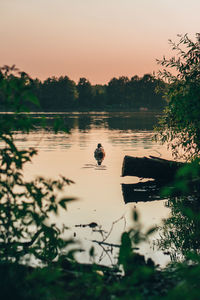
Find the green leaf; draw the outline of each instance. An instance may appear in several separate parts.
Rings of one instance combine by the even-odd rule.
[[[93,250],[95,250],[93,246],[92,246],[89,251],[89,253],[90,257],[94,257],[95,255],[95,251]]]
[[[135,208],[133,211],[133,219],[136,223],[138,220],[138,214]]]
[[[75,201],[78,199],[76,198],[62,198],[59,202],[59,204],[62,208],[66,209],[67,207],[66,208],[67,205],[66,204],[70,202]]]
[[[147,237],[148,236],[152,234],[159,229],[157,227],[153,227],[149,229],[146,233]]]

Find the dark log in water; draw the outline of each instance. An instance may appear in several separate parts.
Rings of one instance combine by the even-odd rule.
[[[162,197],[160,197],[160,189],[163,187],[164,183],[160,181],[148,181],[146,182],[141,182],[134,184],[122,184],[122,192],[125,204],[126,203],[133,202],[137,203],[138,202],[145,202],[159,200],[165,199]]]
[[[148,157],[139,157],[125,156],[124,159],[122,167],[122,177],[127,176],[136,176],[142,178],[152,178],[158,180],[162,180],[169,181],[173,179],[178,169],[184,165],[185,164],[181,162],[177,162],[156,157],[152,156]]]

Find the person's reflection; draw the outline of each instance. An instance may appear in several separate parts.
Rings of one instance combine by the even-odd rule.
[[[94,152],[94,156],[97,161],[97,164],[100,165],[101,165],[102,162],[105,156],[105,152],[101,144],[99,143],[97,146],[97,147]]]

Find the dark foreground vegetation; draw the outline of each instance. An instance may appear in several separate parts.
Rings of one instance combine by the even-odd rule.
[[[176,155],[181,155],[180,145],[191,164],[179,169],[172,184],[162,190],[163,197],[167,197],[167,204],[171,209],[171,217],[165,221],[160,231],[160,237],[155,246],[162,250],[171,257],[171,264],[162,269],[150,259],[139,254],[136,250],[144,240],[158,228],[152,228],[144,233],[140,225],[137,212],[133,212],[133,228],[122,234],[116,266],[106,267],[95,264],[95,257],[94,248],[90,249],[91,264],[79,264],[76,260],[74,254],[81,249],[71,240],[63,240],[63,232],[68,229],[64,226],[60,228],[51,222],[50,215],[58,213],[60,209],[65,209],[68,202],[76,200],[67,197],[59,198],[57,192],[64,190],[66,186],[74,183],[69,179],[62,177],[56,180],[39,177],[31,181],[26,181],[23,175],[23,166],[37,154],[33,148],[20,150],[16,147],[13,135],[14,129],[28,132],[38,126],[29,114],[20,114],[26,110],[27,103],[39,104],[37,98],[33,96],[30,86],[30,78],[24,73],[19,72],[13,68],[5,67],[1,69],[0,86],[1,100],[8,111],[15,111],[13,115],[2,115],[0,122],[0,138],[1,142],[0,155],[0,290],[1,299],[126,299],[199,299],[200,289],[199,285],[200,275],[200,200],[199,189],[190,187],[191,180],[199,187],[200,174],[199,159],[200,146],[199,142],[200,122],[199,124],[200,104],[200,40],[197,34],[197,41],[193,42],[186,36],[180,38],[178,45],[172,45],[177,50],[180,59],[162,60],[162,65],[176,68],[179,75],[175,77],[164,70],[162,74],[170,79],[165,95],[168,104],[161,121],[157,138],[163,142],[167,141]],[[57,121],[54,130],[61,130]],[[44,121],[41,125],[45,126]]]
[[[66,76],[62,76],[58,78],[54,77],[47,78],[43,83],[39,79],[32,80],[32,79],[27,82],[34,95],[36,95],[40,103],[40,107],[35,106],[34,104],[27,103],[26,108],[32,111],[38,111],[38,110],[46,112],[59,111],[111,111],[115,110],[119,111],[158,110],[162,110],[166,104],[162,96],[162,91],[158,92],[158,86],[164,86],[163,81],[149,74],[146,74],[141,78],[134,76],[130,79],[124,76],[111,79],[108,84],[102,85],[93,85],[85,78],[81,78],[77,84]],[[2,100],[0,107],[1,111],[5,111],[6,107],[2,106]]]

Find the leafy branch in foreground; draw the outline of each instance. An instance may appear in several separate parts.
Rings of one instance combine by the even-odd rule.
[[[187,35],[179,36],[179,42],[177,43],[170,42],[172,48],[176,53],[177,55],[168,60],[164,57],[162,60],[158,60],[158,62],[163,68],[163,70],[159,72],[159,76],[168,82],[166,85],[165,97],[167,101],[167,106],[164,111],[164,115],[160,117],[160,123],[157,129],[158,133],[155,139],[164,143],[168,143],[168,145],[172,150],[175,157],[182,157],[188,160],[191,160],[200,155],[200,120],[199,116],[200,112],[200,34],[196,34],[196,42],[193,42]],[[174,73],[169,71],[169,69],[173,69]]]
[[[27,103],[39,105],[38,101],[32,94],[30,87],[31,80],[27,74],[23,72],[19,72],[14,66],[10,68],[6,66],[0,69],[0,93],[1,105],[8,111],[13,113],[2,115],[0,119],[0,140],[1,144],[0,153],[0,262],[21,262],[25,259],[36,259],[43,263],[50,263],[56,258],[63,248],[65,248],[69,241],[65,241],[61,238],[64,228],[58,228],[57,224],[52,224],[49,216],[53,213],[57,214],[60,208],[66,208],[66,202],[74,200],[66,198],[60,199],[59,194],[64,191],[65,186],[74,182],[63,177],[57,180],[46,179],[42,177],[38,177],[33,180],[28,182],[24,179],[23,170],[25,164],[31,161],[33,156],[37,154],[36,150],[32,148],[20,150],[16,146],[13,134],[15,130],[28,132],[33,129],[35,125],[35,120],[27,113],[22,115],[22,112],[29,112],[26,108]]]

